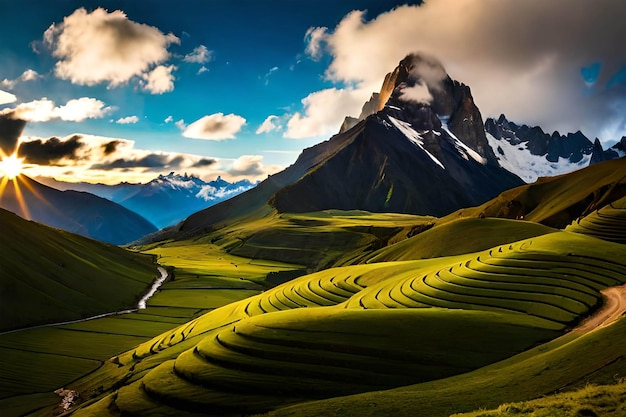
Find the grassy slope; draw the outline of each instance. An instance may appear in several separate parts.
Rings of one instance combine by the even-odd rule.
[[[536,183],[520,186],[504,192],[497,197],[477,207],[462,209],[441,219],[439,224],[454,220],[461,217],[496,217],[513,219],[522,217],[526,220],[543,224],[552,227],[563,228],[583,213],[586,214],[626,195],[626,157],[614,160],[607,161],[567,174],[545,178],[540,178]]]
[[[591,259],[621,259],[624,247],[566,233],[553,233],[522,244],[498,248],[488,268],[456,278],[444,274],[450,266],[483,260],[474,254],[462,263],[463,256],[411,262],[389,262],[327,270],[298,279],[257,296],[211,311],[106,362],[102,368],[72,385],[91,398],[76,415],[116,415],[120,412],[147,415],[197,415],[196,406],[219,413],[242,411],[242,403],[251,405],[244,411],[259,411],[286,403],[315,398],[320,392],[301,393],[311,372],[322,372],[318,363],[306,366],[306,360],[333,360],[334,353],[348,354],[341,363],[358,364],[360,346],[349,347],[347,351],[335,352],[317,341],[341,336],[344,348],[361,337],[374,342],[376,334],[400,323],[380,327],[371,320],[360,320],[369,313],[383,317],[406,313],[408,323],[445,311],[423,301],[453,303],[459,313],[471,315],[475,322],[457,330],[454,319],[439,327],[440,317],[430,323],[441,335],[427,339],[436,346],[447,341],[449,326],[457,334],[474,327],[472,342],[493,336],[484,325],[500,315],[508,321],[521,320],[515,334],[523,342],[513,350],[535,343],[576,320],[597,300],[597,289],[618,281],[606,277],[624,277],[621,266],[594,263]],[[275,412],[290,415],[394,415],[438,415],[538,396],[562,386],[570,387],[587,380],[603,382],[625,369],[621,356],[624,326],[619,323],[584,337],[566,337],[473,372],[402,388],[303,404]],[[316,269],[354,249],[347,244],[368,244],[343,258],[355,258],[388,240],[371,227],[378,215],[363,219],[371,224],[363,228],[363,223],[346,227],[347,216],[338,212],[247,220],[206,236],[204,244],[213,243],[224,249],[251,248],[255,257],[257,248],[276,254],[310,241],[306,236],[338,226],[333,232],[364,232],[371,237],[363,240],[333,239],[329,258],[323,258],[323,245],[307,247],[316,258],[309,264]],[[555,281],[511,282],[519,263],[545,263],[545,271],[572,278],[564,288]],[[315,389],[329,388],[322,396],[344,395],[359,385],[360,377],[349,376],[350,384],[337,384],[342,376],[363,368],[363,363],[355,368],[332,369],[326,380],[316,380]],[[441,358],[472,360],[477,352],[484,354],[484,347],[462,355],[463,342],[437,352]],[[598,190],[598,202],[605,191],[601,177],[583,183],[582,188],[558,186],[575,195],[573,201],[588,190]],[[572,206],[568,197],[562,194],[554,201],[540,199],[550,218]],[[498,286],[495,306],[483,302],[493,298],[478,286],[483,280]],[[530,307],[523,314],[510,312],[511,299],[505,294],[515,295],[517,305]],[[534,253],[538,250],[548,256],[540,259],[512,257],[507,254]],[[256,233],[271,225],[277,234],[255,241]],[[188,289],[199,287],[190,273],[178,282]],[[406,219],[403,234],[413,225],[423,226],[430,219]],[[497,282],[492,275],[505,266],[508,280]],[[171,259],[184,258],[185,246],[166,254]],[[259,358],[253,352],[268,352],[267,345],[274,347],[276,356]],[[295,333],[302,337],[297,355],[290,343]],[[570,255],[578,250],[588,253],[588,263]],[[178,308],[164,306],[155,308],[174,315]],[[273,316],[289,326],[275,328]],[[225,260],[217,273],[222,274],[230,268]],[[276,392],[264,392],[265,383],[275,386]],[[305,229],[292,239],[289,229]],[[433,354],[427,343],[418,352]],[[244,382],[249,384],[242,394],[237,387]],[[382,229],[393,229],[393,218]],[[614,171],[604,173],[616,182]],[[497,385],[496,395],[491,396],[494,380]],[[353,333],[340,326],[345,316],[345,324]],[[510,200],[500,200],[500,209]],[[388,359],[379,356],[370,363]],[[519,376],[520,385],[510,381]],[[124,380],[122,389],[115,389]],[[569,249],[573,240],[575,251]]]
[[[385,245],[390,238],[401,231],[406,232],[417,225],[432,222],[432,217],[385,213],[371,213],[360,211],[344,211],[328,210],[323,212],[299,214],[279,214],[274,212],[266,216],[238,221],[198,240],[196,242],[212,243],[234,255],[254,259],[264,259],[303,265],[311,270],[317,270],[331,266],[339,259],[348,256],[355,256],[364,250],[368,251]],[[349,252],[356,249],[355,255]]]
[[[499,245],[515,242],[524,239],[556,231],[556,230],[540,224],[529,222],[495,218],[477,219],[459,219],[428,230],[410,238],[381,249],[364,257],[360,262],[379,262],[421,259],[462,254],[484,250]]]
[[[494,408],[505,402],[528,400],[558,391],[585,386],[589,383],[608,384],[626,375],[626,362],[622,356],[626,346],[626,321],[622,319],[614,324],[580,337],[571,334],[505,360],[469,373],[445,379],[379,392],[371,392],[357,395],[301,404],[277,410],[268,415],[275,417],[359,415],[364,417],[385,416],[444,417],[456,412],[470,411],[482,408]]]
[[[400,416],[446,416],[451,413],[481,408],[493,408],[504,402],[528,400],[557,391],[585,386],[590,383],[605,384],[623,380],[626,375],[626,361],[623,357],[623,352],[626,347],[626,321],[622,319],[614,324],[582,336],[572,333],[496,364],[459,376],[382,392],[372,392],[358,395],[296,405],[273,412],[272,416],[354,415],[371,416],[395,415]],[[490,412],[477,411],[470,416],[507,416],[512,415],[557,416],[592,415],[576,413],[592,411],[602,415],[615,415],[622,411],[625,393],[624,384],[613,387],[587,388],[577,393],[544,398],[527,403],[506,404]],[[552,241],[550,246],[555,252],[570,253],[583,250],[593,259],[600,259],[603,251],[601,240],[585,238],[581,241],[575,234],[555,233],[537,239]],[[587,216],[594,220],[603,215],[602,231],[616,231],[607,225],[607,212],[618,228],[626,219],[623,199]],[[606,259],[623,260],[624,245],[612,245],[616,252]],[[624,277],[624,273],[616,270],[605,275],[611,278]],[[591,228],[591,235],[598,235],[598,228]],[[576,233],[585,234],[589,229],[577,229]],[[379,294],[375,287],[367,289],[372,293]],[[579,222],[590,225],[592,221]]]
[[[111,386],[121,378],[136,382],[80,411],[75,415],[95,415],[110,406],[125,413],[147,415],[180,415],[210,409],[218,413],[247,411],[256,412],[294,401],[381,389],[414,381],[442,378],[498,360],[551,337],[586,311],[598,298],[597,289],[617,283],[607,275],[616,271],[626,280],[626,265],[612,262],[624,249],[619,245],[568,233],[554,233],[494,249],[495,276],[506,277],[498,283],[498,297],[478,296],[470,285],[454,290],[471,298],[450,298],[450,289],[444,285],[436,294],[428,293],[433,305],[400,305],[397,298],[402,295],[412,302],[423,302],[424,288],[404,285],[426,274],[447,270],[449,266],[487,257],[489,253],[419,261],[372,264],[332,269],[305,276],[256,296],[218,309],[157,337],[118,357],[114,362],[122,364],[121,368],[104,367],[97,383],[110,378]],[[500,270],[512,267],[509,262],[533,262],[536,268],[559,272],[561,282],[549,277],[542,282],[528,283]],[[409,376],[377,369],[374,364],[389,359],[406,357],[407,353],[391,354],[387,342],[401,350],[403,345],[415,356],[424,359],[410,361],[416,369]],[[433,308],[442,301],[455,304],[456,311]],[[493,333],[495,320],[513,328]],[[394,328],[405,324],[424,333]],[[503,335],[509,343],[489,339]],[[504,351],[496,352],[489,349],[500,345]],[[511,297],[516,298],[516,307],[512,309]],[[572,289],[558,293],[563,285]],[[434,360],[438,361],[438,367],[428,366]],[[312,415],[308,409],[299,415]],[[562,284],[563,279],[571,280],[571,284]]]
[[[4,210],[0,210],[0,251],[2,255],[0,262],[0,331],[41,324],[82,318],[102,313],[132,308],[138,298],[158,274],[152,258],[35,223],[26,221]]]
[[[454,415],[454,417],[569,417],[598,416],[621,416],[626,415],[626,382],[613,385],[591,385],[574,392],[563,393],[525,402],[503,404],[494,410],[474,412]]]
[[[108,359],[150,339],[229,302],[246,298],[261,291],[263,281],[269,271],[294,268],[272,262],[253,262],[217,251],[210,245],[185,246],[182,242],[153,252],[160,258],[160,263],[173,268],[173,279],[165,283],[160,291],[149,300],[147,309],[135,313],[60,326],[35,329],[0,335],[0,408],[3,416],[20,416],[31,412],[49,415],[50,409],[59,404],[61,398],[51,392],[81,377],[88,379],[97,374],[104,363],[108,370],[118,367]],[[96,393],[107,385],[104,379],[94,384],[93,389]]]

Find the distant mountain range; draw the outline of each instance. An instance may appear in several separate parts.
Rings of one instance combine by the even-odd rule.
[[[191,214],[232,197],[257,185],[247,180],[243,180],[231,183],[219,177],[215,180],[207,182],[195,176],[181,175],[172,172],[167,175],[161,175],[146,184],[138,184],[124,183],[113,185],[82,183],[69,183],[57,181],[49,178],[39,179],[52,187],[63,190],[72,190],[88,192],[115,202],[130,210],[135,212],[144,217],[159,228],[170,226],[179,222]]]
[[[520,125],[508,120],[504,114],[497,119],[489,118],[485,121],[485,128],[489,144],[493,149],[499,164],[508,170],[515,173],[527,182],[533,182],[539,177],[553,176],[573,171],[598,162],[618,158],[626,155],[626,136],[611,148],[604,150],[597,137],[593,143],[580,131],[562,136],[557,130],[551,134],[545,133],[541,127],[535,126]]]
[[[70,190],[61,191],[38,182],[21,174],[15,181],[7,181],[4,189],[0,194],[0,207],[12,212],[26,219],[33,220],[57,228],[105,242],[117,245],[128,243],[157,230],[155,226],[147,220],[136,213],[120,205],[103,198],[84,192]]]

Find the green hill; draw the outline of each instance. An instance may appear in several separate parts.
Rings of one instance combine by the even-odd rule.
[[[114,359],[116,372],[125,373],[123,379],[135,382],[78,411],[75,415],[106,415],[103,410],[119,410],[122,415],[192,415],[201,411],[213,415],[260,412],[297,402],[381,390],[451,377],[497,362],[560,335],[598,304],[601,289],[626,282],[626,260],[619,260],[624,249],[621,245],[567,232],[557,232],[476,253],[418,261],[377,263],[329,269],[301,277],[255,296],[218,309],[157,337]],[[97,381],[106,380],[109,370],[105,367]]]
[[[626,375],[626,320],[589,331],[577,330],[578,324],[604,304],[603,290],[626,283],[625,247],[621,243],[624,215],[622,162],[609,161],[571,174],[512,190],[484,205],[443,218],[333,210],[313,213],[279,213],[266,207],[232,219],[181,240],[158,242],[139,249],[176,268],[175,279],[150,302],[159,320],[176,316],[177,324],[90,369],[67,387],[81,394],[71,411],[73,416],[168,416],[233,415],[267,413],[277,416],[444,416],[528,400],[563,390],[575,390],[588,383],[609,384]],[[4,403],[26,410],[23,399],[7,398]],[[524,201],[524,216],[511,210]],[[49,415],[50,409],[43,407],[32,416]],[[107,323],[89,329],[106,331]]]
[[[25,220],[0,208],[0,253],[0,331],[8,330],[48,323],[79,319],[99,314],[133,308],[141,295],[158,275],[153,257],[130,252],[120,248]]]

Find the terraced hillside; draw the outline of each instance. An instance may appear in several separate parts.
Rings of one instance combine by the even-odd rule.
[[[481,218],[478,207],[445,219],[402,215],[331,211],[294,214],[263,210],[231,222],[188,241],[167,241],[140,248],[176,269],[174,277],[149,303],[150,316],[172,327],[144,341],[98,365],[84,363],[84,376],[67,386],[81,395],[69,411],[74,416],[175,416],[256,414],[265,412],[284,416],[358,415],[441,416],[537,397],[564,388],[577,388],[588,381],[606,383],[616,375],[626,375],[626,325],[622,320],[592,332],[571,329],[604,304],[602,290],[626,283],[625,245],[618,243],[624,211],[619,198],[621,176],[604,165],[582,189],[565,177],[547,187],[524,190],[537,201],[536,213],[564,213],[575,218],[588,213],[564,232],[529,220]],[[35,410],[24,398],[4,398],[0,404],[14,404],[14,410]],[[569,204],[585,194],[594,204]],[[49,415],[51,409],[40,406],[31,416]],[[84,330],[108,332],[105,323]],[[113,331],[123,331],[124,325],[111,323]],[[544,192],[555,192],[556,200],[540,195]],[[80,375],[80,368],[62,373]],[[604,201],[607,207],[589,209]],[[503,207],[508,199],[493,201]],[[14,343],[0,339],[1,347]]]
[[[114,359],[117,381],[124,380],[130,383],[100,399],[99,395],[88,401],[74,415],[223,415],[261,412],[293,403],[435,381],[476,370],[554,338],[573,326],[600,302],[600,289],[626,282],[626,263],[622,245],[568,232],[555,232],[475,253],[417,261],[371,263],[330,269],[296,279],[248,299],[220,308],[159,336]],[[102,381],[111,369],[104,367],[99,378],[93,375],[92,380]],[[89,382],[78,382],[76,387],[89,392]]]
[[[595,211],[583,218],[575,221],[565,229],[570,232],[579,233],[618,243],[626,244],[626,196]]]
[[[99,314],[133,308],[141,295],[158,275],[153,257],[130,252],[120,248],[25,220],[0,208],[0,253],[0,331],[47,323],[78,319]]]
[[[536,182],[511,189],[502,193],[497,197],[479,206],[459,210],[441,219],[439,224],[463,217],[494,217],[514,219],[522,219],[557,228],[563,228],[582,215],[586,215],[626,195],[626,157],[614,160],[602,162],[571,173],[552,177],[539,178]]]

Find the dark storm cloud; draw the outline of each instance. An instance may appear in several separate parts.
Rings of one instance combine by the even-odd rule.
[[[168,166],[173,167],[179,167],[185,162],[185,158],[182,156],[180,155],[173,158],[169,161]]]
[[[105,155],[109,155],[117,151],[117,148],[122,142],[118,140],[113,140],[103,145],[102,146],[102,150]]]
[[[154,154],[154,153],[136,159],[120,158],[108,163],[99,164],[95,164],[90,168],[95,169],[100,169],[104,170],[115,169],[144,168],[154,169],[169,168],[179,168],[184,161],[182,156],[171,157],[171,155],[161,154]]]
[[[25,121],[11,118],[12,115],[0,115],[0,149],[7,155],[11,155],[16,149],[18,139],[21,135],[26,123]]]
[[[33,141],[21,143],[19,147],[19,155],[24,158],[27,163],[42,165],[52,165],[64,158],[74,160],[78,160],[77,151],[85,145],[81,142],[82,136],[75,135],[70,138],[62,141],[59,138],[53,137],[46,140],[38,139]]]
[[[215,159],[204,158],[200,160],[193,165],[194,168],[199,168],[211,166],[217,162]]]

